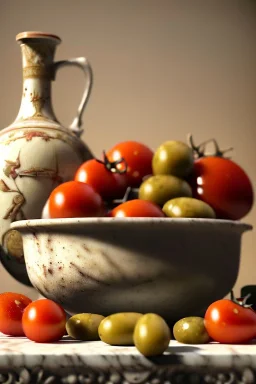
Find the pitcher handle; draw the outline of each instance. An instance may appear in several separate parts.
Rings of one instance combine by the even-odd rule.
[[[58,61],[54,63],[54,79],[57,71],[61,68],[65,66],[75,66],[81,69],[84,73],[86,81],[85,88],[82,97],[81,101],[78,108],[77,113],[69,128],[70,128],[73,133],[79,138],[83,132],[82,125],[82,116],[85,108],[88,102],[92,87],[93,83],[93,74],[91,66],[87,59],[84,57],[75,58],[66,60]]]

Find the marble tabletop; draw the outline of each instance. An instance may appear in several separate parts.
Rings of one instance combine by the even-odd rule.
[[[194,384],[209,383],[224,384],[242,383],[251,384],[256,383],[256,340],[247,345],[221,345],[217,343],[212,343],[205,345],[185,345],[172,340],[167,351],[162,356],[151,358],[144,357],[133,347],[115,347],[107,345],[100,341],[92,342],[84,342],[72,340],[68,337],[64,337],[60,342],[45,344],[37,344],[24,337],[8,337],[0,334],[0,384],[25,384],[29,383],[36,384],[98,384],[161,384]]]

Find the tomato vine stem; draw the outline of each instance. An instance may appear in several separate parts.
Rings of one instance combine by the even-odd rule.
[[[232,289],[230,293],[231,301],[234,302],[236,304],[237,304],[245,308],[251,308],[252,304],[247,304],[247,300],[251,297],[251,294],[249,293],[244,297],[243,297],[241,301],[236,299],[234,295],[234,293]]]
[[[217,139],[212,138],[205,141],[198,145],[195,145],[195,143],[192,134],[188,134],[188,142],[196,157],[197,158],[205,157],[207,156],[224,157],[224,154],[233,150],[233,148],[232,147],[222,150],[220,148],[216,140]],[[214,146],[214,152],[209,154],[206,153],[206,149],[208,144],[210,144],[211,142]]]
[[[128,165],[123,157],[119,159],[116,161],[111,162],[108,158],[105,151],[103,151],[103,161],[99,159],[96,159],[96,161],[104,165],[109,172],[115,173],[122,174],[127,172]],[[119,165],[123,163],[124,167],[123,169],[118,168],[118,164]]]

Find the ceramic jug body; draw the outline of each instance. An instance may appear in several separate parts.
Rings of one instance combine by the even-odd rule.
[[[12,276],[23,283],[29,284],[24,262],[21,236],[15,231],[9,231],[11,222],[22,219],[40,218],[44,206],[51,192],[58,184],[73,179],[75,173],[80,164],[93,156],[87,145],[80,139],[81,132],[81,117],[89,97],[92,85],[92,70],[87,60],[83,58],[54,62],[55,47],[60,43],[60,39],[56,36],[39,32],[26,32],[18,35],[16,40],[21,44],[23,71],[23,87],[21,104],[18,116],[12,124],[0,132],[0,223],[1,257],[2,263]],[[65,65],[74,65],[79,67],[83,70],[86,80],[86,87],[77,114],[70,128],[63,127],[59,122],[54,114],[51,99],[51,83],[55,78],[57,70]]]

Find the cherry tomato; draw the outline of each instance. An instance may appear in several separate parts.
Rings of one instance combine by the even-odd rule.
[[[107,156],[110,161],[117,161],[124,158],[127,165],[127,169],[126,176],[127,174],[128,185],[132,187],[138,187],[141,183],[143,178],[148,175],[152,173],[152,166],[153,152],[150,148],[143,144],[135,141],[126,141],[120,143],[116,145],[111,149],[107,152]],[[121,169],[124,167],[124,163],[120,163],[117,167]]]
[[[213,340],[221,343],[232,344],[244,343],[253,339],[256,335],[256,313],[251,308],[247,308],[228,299],[223,299],[215,302],[209,306],[205,314],[205,326],[208,333]]]
[[[53,190],[49,198],[49,214],[51,218],[60,218],[83,217],[93,217],[102,216],[104,213],[104,208],[102,199],[100,195],[89,185],[81,182],[75,181],[70,181],[60,185]]]
[[[60,340],[66,333],[65,325],[66,323],[66,314],[63,308],[59,305],[53,301],[48,299],[40,299],[33,302],[27,306],[23,314],[22,321],[23,329],[26,337],[33,341],[42,343],[47,342],[51,342]]]
[[[5,293],[0,294],[0,332],[1,332],[7,335],[14,336],[23,336],[24,332],[22,326],[22,317],[24,309],[32,302],[31,299],[21,294],[17,293],[7,292],[3,292]]]
[[[253,193],[253,188],[249,178],[242,168],[229,159],[215,156],[207,156],[195,160],[193,173],[189,181],[193,191],[193,197],[194,197],[203,201],[210,205],[215,211],[217,218],[223,219],[238,220],[244,217],[252,208],[254,198]]]
[[[91,159],[82,164],[77,171],[75,175],[75,180],[78,181],[89,184],[91,186],[99,193],[104,200],[111,200],[123,197],[125,193],[127,186],[127,178],[125,173],[121,174],[110,171],[105,164],[100,162],[95,159]]]
[[[110,217],[165,217],[164,213],[163,212],[160,207],[159,207],[155,204],[149,201],[137,199],[133,199],[135,200],[130,200],[115,207],[109,214]]]

